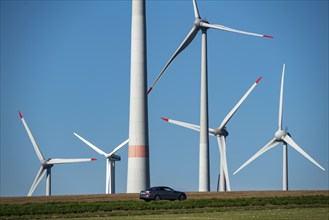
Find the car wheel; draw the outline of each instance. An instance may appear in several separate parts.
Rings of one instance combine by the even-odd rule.
[[[154,198],[155,201],[160,201],[161,199],[160,195],[156,195]]]
[[[178,201],[179,199],[181,201],[186,199],[186,195],[182,194],[178,197]]]

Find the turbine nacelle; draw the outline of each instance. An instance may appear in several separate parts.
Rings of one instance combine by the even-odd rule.
[[[290,133],[288,131],[284,130],[280,130],[282,129],[278,130],[275,134],[275,137],[276,141],[280,142],[284,142],[283,139],[287,134],[290,138],[291,137]]]
[[[283,130],[279,130],[275,133],[275,137],[277,141],[282,141],[282,139],[285,135],[286,137],[287,132]]]
[[[217,128],[213,130],[215,131],[211,132],[216,136],[222,136],[227,137],[229,134],[227,130],[226,131],[226,127],[225,127],[221,129]]]
[[[112,156],[106,157],[111,161],[121,161],[121,157],[115,154],[110,155]]]
[[[50,158],[47,160],[43,160],[39,162],[41,162],[41,166],[45,168],[50,168],[54,165],[52,164],[47,163],[51,160]]]
[[[199,29],[204,28],[204,29],[208,29],[208,27],[205,27],[201,24],[205,23],[209,24],[209,22],[207,20],[199,18],[196,18],[194,22],[194,26]]]

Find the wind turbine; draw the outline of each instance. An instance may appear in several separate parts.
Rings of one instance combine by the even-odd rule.
[[[207,66],[207,30],[210,28],[225,31],[254,36],[268,38],[273,38],[272,36],[242,31],[231,28],[224,26],[215,24],[211,24],[206,20],[201,18],[199,12],[197,5],[196,0],[193,0],[194,13],[195,19],[192,28],[188,34],[173,55],[169,60],[160,73],[150,88],[149,87],[148,93],[152,90],[155,85],[162,76],[165,71],[174,59],[192,42],[198,32],[201,30],[202,34],[201,57],[201,82],[200,105],[200,144],[199,167],[199,191],[210,191],[209,162],[209,150],[208,127],[208,88],[207,77],[208,73]]]
[[[103,151],[85,139],[78,135],[79,134],[74,133],[74,135],[93,149],[98,153],[102,155],[107,159],[106,162],[106,194],[111,194],[115,193],[115,161],[120,161],[121,159],[121,157],[117,155],[115,155],[115,151],[116,152],[120,149],[126,144],[128,143],[129,139],[126,140],[115,148],[108,154]]]
[[[41,165],[41,166],[33,183],[28,193],[28,197],[32,195],[35,189],[45,174],[46,172],[46,194],[47,196],[51,195],[51,168],[56,164],[72,163],[81,162],[85,162],[97,160],[94,158],[70,159],[44,159],[44,158],[27,124],[24,119],[22,114],[19,111],[19,115],[24,126],[36,153],[40,161]]]
[[[283,143],[283,189],[284,191],[288,190],[288,165],[287,146],[288,144],[314,164],[324,171],[325,169],[319,164],[308,154],[300,147],[299,147],[291,137],[290,133],[286,130],[282,129],[283,107],[283,95],[284,81],[285,67],[285,63],[283,66],[281,84],[280,97],[279,108],[279,112],[278,129],[275,134],[275,137],[262,148],[239,168],[234,172],[234,174],[238,173],[238,172],[258,157],[264,153],[277,145],[281,142]]]
[[[221,123],[218,128],[209,128],[209,135],[215,136],[217,140],[220,154],[220,191],[231,191],[228,171],[226,155],[226,138],[229,134],[227,130],[226,131],[226,126],[229,121],[242,104],[252,91],[258,84],[260,81],[262,77],[259,77],[255,82],[244,95],[234,107],[224,119]],[[200,131],[200,126],[183,122],[178,121],[166,118],[161,118],[165,121],[178,125],[194,130],[201,132]]]

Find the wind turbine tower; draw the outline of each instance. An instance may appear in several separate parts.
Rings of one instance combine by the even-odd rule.
[[[131,40],[131,58],[130,93],[129,139],[128,155],[127,188],[127,193],[136,193],[149,187],[150,185],[149,158],[148,122],[147,95],[147,72],[146,49],[146,33],[145,0],[132,0],[132,17]]]

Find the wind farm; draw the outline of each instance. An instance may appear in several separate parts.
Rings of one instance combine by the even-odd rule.
[[[193,40],[199,31],[203,32],[202,33],[201,54],[201,69],[200,112],[200,128],[199,171],[199,191],[210,191],[209,149],[208,128],[209,130],[208,121],[208,72],[207,43],[207,31],[209,28],[214,29],[231,32],[248,35],[267,38],[273,38],[272,36],[242,31],[231,28],[225,26],[214,24],[210,24],[207,20],[200,18],[199,10],[197,5],[196,0],[193,0],[194,17],[195,17],[194,23],[190,31],[178,48],[169,60],[158,76],[155,81],[149,89],[148,93],[150,92],[162,76],[171,63]]]
[[[44,195],[44,188],[39,186],[46,185],[46,195],[53,195],[51,188],[59,195],[82,194],[138,193],[140,189],[156,185],[167,185],[183,192],[216,191],[217,178],[220,173],[220,191],[229,193],[253,190],[328,190],[328,109],[327,50],[328,46],[326,30],[325,3],[297,6],[294,2],[265,3],[255,2],[246,3],[203,1],[174,2],[140,1],[106,2],[47,2],[24,5],[2,2],[1,61],[1,196]],[[289,126],[289,131],[279,123],[278,137],[271,145],[271,152],[250,159],[248,163],[257,157],[255,161],[237,175],[232,174],[250,156],[268,141],[268,135],[277,124],[278,99],[282,108],[283,92],[278,93],[278,85],[283,84],[284,77],[278,78],[283,62],[287,65],[284,110],[280,110],[279,121],[284,111],[284,124]],[[55,155],[59,153],[68,158],[94,159],[86,157],[86,145],[93,149],[87,157],[97,153],[106,159],[106,167],[101,159],[91,163],[75,163],[73,173],[70,165],[56,166],[51,186],[42,177],[54,164],[72,162],[73,159],[45,159],[44,155]],[[169,126],[159,119],[164,116],[167,122],[178,122],[170,118],[196,122],[193,128],[201,133],[199,137],[194,133],[176,126]],[[25,119],[21,117],[26,132],[22,129],[16,111],[21,109],[33,123],[33,130],[42,144],[42,154],[27,126]],[[259,78],[246,94],[245,87],[251,79],[255,79],[262,74],[262,83],[239,111],[235,113],[258,83]],[[263,40],[252,36],[269,38],[270,36],[237,30],[241,29],[271,33],[276,38],[269,40]],[[280,142],[292,146],[283,151],[272,146]],[[38,163],[41,167],[31,187],[31,177],[35,176],[33,169]],[[289,168],[282,158],[283,152],[289,153]],[[218,127],[218,116],[229,113]],[[238,29],[210,23],[209,17],[213,21],[234,27]],[[114,143],[124,142],[116,147],[109,146],[109,140]],[[76,131],[88,139],[75,134],[81,141],[71,136]],[[31,141],[39,160],[29,146]],[[183,41],[180,37],[182,33],[189,33]],[[209,29],[225,30],[219,33]],[[230,136],[226,140],[227,132],[229,126]],[[308,24],[309,30],[300,24]],[[174,54],[175,45],[180,45]],[[241,94],[245,95],[236,103]],[[206,43],[207,34],[210,44]],[[294,136],[288,136],[291,130]]]

